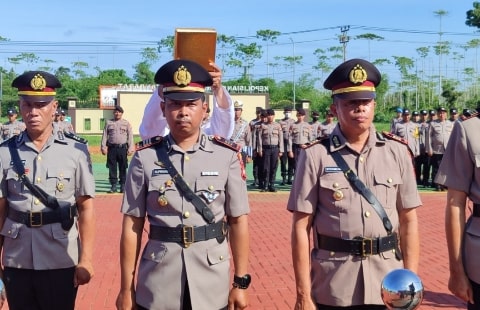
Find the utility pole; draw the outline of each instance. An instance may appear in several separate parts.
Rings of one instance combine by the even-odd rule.
[[[342,34],[340,36],[340,42],[343,46],[343,60],[345,63],[346,59],[346,45],[349,41],[350,38],[349,37],[347,34],[347,33],[349,30],[350,26],[342,26],[341,29]]]
[[[294,111],[296,107],[296,96],[295,79],[295,61],[296,63],[295,54],[295,43],[292,38],[289,38],[292,43],[293,51],[293,71],[292,84],[293,82],[293,107]]]

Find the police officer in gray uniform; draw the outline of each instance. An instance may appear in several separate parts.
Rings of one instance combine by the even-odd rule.
[[[300,153],[296,168],[303,173],[295,178],[287,208],[293,212],[292,231],[292,253],[297,295],[295,309],[356,309],[360,310],[386,309],[380,294],[381,282],[387,273],[397,268],[407,268],[416,273],[418,267],[419,255],[418,222],[415,208],[421,204],[416,185],[412,162],[409,157],[407,146],[396,140],[389,134],[377,134],[373,122],[375,107],[376,86],[380,83],[381,75],[374,65],[362,59],[352,59],[338,66],[325,81],[324,87],[332,91],[332,110],[338,118],[338,124],[327,140],[314,142]],[[357,187],[359,180],[379,202],[372,205]],[[311,233],[313,233],[313,250],[311,246]],[[404,259],[399,254],[399,245]]]
[[[0,228],[2,252],[3,277],[6,287],[9,309],[34,309],[73,310],[78,286],[89,282],[93,274],[92,257],[95,222],[93,199],[95,192],[95,185],[90,157],[86,144],[77,141],[74,136],[54,130],[52,122],[58,104],[55,98],[55,89],[62,86],[55,76],[43,71],[29,71],[15,78],[11,86],[18,88],[20,112],[26,125],[25,131],[0,145]]]
[[[122,118],[124,111],[122,107],[117,105],[114,109],[114,118],[108,121],[105,125],[103,132],[101,144],[101,151],[103,155],[107,155],[107,167],[109,170],[109,181],[111,185],[110,193],[115,193],[117,190],[117,184],[120,183],[120,192],[123,193],[128,163],[128,156],[132,155],[134,151],[133,133],[131,124],[126,120]]]
[[[162,66],[155,75],[155,82],[162,85],[165,101],[160,105],[170,127],[170,134],[165,137],[152,138],[150,143],[140,143],[131,161],[121,210],[124,214],[121,242],[121,287],[116,303],[118,309],[131,309],[136,304],[138,309],[228,309],[243,309],[248,305],[247,294],[250,278],[247,272],[249,251],[248,218],[249,209],[245,178],[237,148],[225,139],[206,135],[200,127],[207,105],[205,101],[205,86],[212,85],[212,79],[206,70],[197,63],[186,60],[173,60]],[[143,251],[137,272],[136,268],[143,231],[148,216],[149,225],[149,239]],[[229,280],[231,255],[233,256],[233,281]],[[135,288],[134,277],[137,273],[138,277]]]
[[[17,112],[15,108],[9,108],[7,112],[7,116],[9,120],[2,125],[0,130],[1,134],[2,141],[4,141],[14,136],[19,134],[23,131],[25,130],[25,123],[21,121],[17,120]]]
[[[478,136],[480,129],[480,109],[463,120],[456,121],[447,147],[444,154],[435,182],[448,188],[445,218],[446,235],[449,255],[450,278],[448,284],[449,290],[456,296],[468,303],[468,310],[480,309],[480,260],[478,256],[480,249],[480,171],[479,167],[480,149],[480,143]],[[473,210],[471,204],[468,200],[473,203]],[[470,215],[469,208],[472,211]],[[469,213],[470,216],[466,222]]]

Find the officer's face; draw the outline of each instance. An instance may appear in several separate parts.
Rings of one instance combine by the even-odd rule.
[[[57,107],[58,103],[55,99],[49,102],[39,102],[21,99],[19,105],[21,114],[26,126],[26,129],[29,134],[39,134],[44,132],[47,130],[52,130],[52,124]]]
[[[235,119],[237,120],[241,117],[242,113],[242,109],[235,109]]]
[[[375,107],[375,103],[374,99],[363,99],[347,100],[338,98],[334,98],[334,103],[331,107],[332,112],[336,115],[343,133],[347,135],[350,134],[359,134],[368,131],[373,121]]]
[[[191,101],[177,101],[166,98],[165,102],[161,103],[161,108],[165,116],[171,132],[174,136],[181,137],[187,137],[193,135],[198,135],[203,119],[207,109],[207,103],[202,98]]]

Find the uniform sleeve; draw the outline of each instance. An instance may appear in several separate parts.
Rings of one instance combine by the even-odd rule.
[[[139,128],[139,132],[142,140],[156,136],[164,136],[168,134],[167,129],[167,123],[160,106],[162,100],[158,94],[158,89],[155,89],[146,106],[145,107],[143,116]]]
[[[103,131],[101,143],[101,147],[103,148],[107,147],[107,136],[108,120],[105,124]]]
[[[229,169],[228,178],[226,188],[226,207],[225,211],[228,216],[237,217],[246,214],[250,212],[246,182],[243,176],[245,172],[240,159],[240,153],[233,153],[232,158]]]
[[[223,109],[219,107],[215,95],[213,98],[213,107],[212,116],[209,121],[208,125],[205,125],[204,130],[207,135],[217,135],[228,138],[232,136],[234,129],[235,124],[234,119],[235,114],[231,96],[230,95],[224,86],[222,86],[229,105],[227,109]]]
[[[451,136],[441,162],[439,170],[436,176],[435,182],[466,193],[470,193],[470,186],[472,182],[473,173],[471,173],[476,167],[469,154],[466,134],[461,122],[456,122],[453,129]]]
[[[148,185],[148,181],[145,177],[144,168],[140,156],[142,152],[136,151],[129,166],[125,186],[125,190],[121,210],[122,213],[137,217],[146,217],[146,200]]]
[[[92,166],[91,158],[86,144],[77,143],[77,148],[81,150],[77,163],[76,174],[76,197],[84,196],[95,197],[95,183]]]
[[[298,162],[297,160],[296,170],[302,172],[294,180],[287,204],[287,209],[290,211],[297,211],[309,214],[313,214],[315,211],[318,203],[319,183],[319,177],[318,173],[319,169],[320,158],[315,156],[315,149],[319,152],[318,147],[314,146],[306,149],[304,151],[299,153]]]
[[[127,143],[128,147],[128,152],[134,152],[135,150],[135,145],[133,139],[133,130],[131,125],[128,121],[127,123],[128,123]]]

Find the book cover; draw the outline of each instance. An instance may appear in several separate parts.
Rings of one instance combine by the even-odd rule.
[[[215,62],[216,44],[217,34],[215,29],[207,28],[178,28],[175,30],[174,49],[174,59],[186,59],[194,61],[200,64],[208,71],[212,71],[212,68],[209,64],[209,62]]]

